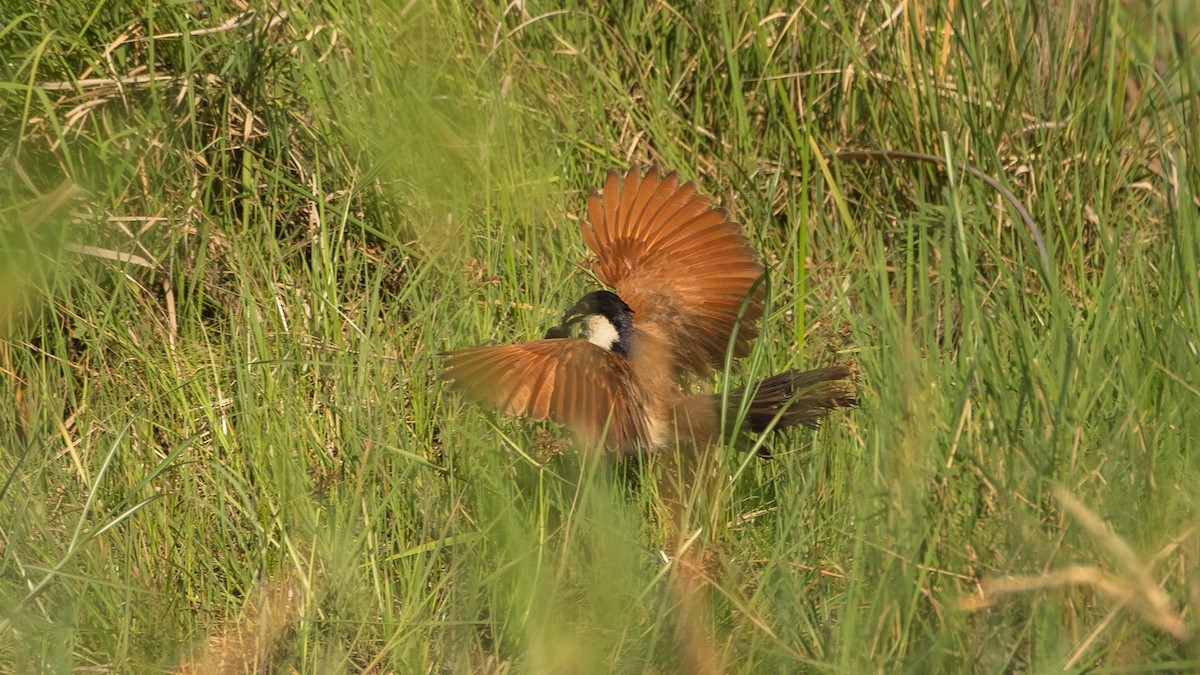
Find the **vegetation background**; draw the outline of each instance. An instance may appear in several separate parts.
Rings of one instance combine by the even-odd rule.
[[[437,377],[441,349],[537,336],[590,285],[576,221],[607,169],[652,163],[694,179],[735,215],[771,267],[771,304],[756,351],[733,381],[787,367],[852,362],[861,406],[812,431],[769,438],[774,462],[723,452],[731,478],[719,497],[722,523],[695,534],[720,557],[709,573],[712,632],[738,672],[1154,672],[1200,669],[1196,613],[1200,608],[1200,261],[1199,10],[1188,0],[723,3],[329,2],[17,0],[0,11],[0,671],[207,672],[677,672],[684,662],[671,637],[675,611],[654,496],[632,467],[568,449],[557,429],[494,417],[445,393]],[[1047,242],[1048,268],[1017,210],[978,174],[1013,192]],[[923,152],[935,161],[835,154],[857,149]]]

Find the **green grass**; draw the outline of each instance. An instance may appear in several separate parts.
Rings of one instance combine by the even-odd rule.
[[[678,672],[682,658],[671,637],[676,613],[656,495],[638,467],[572,451],[545,459],[561,432],[492,416],[446,393],[437,378],[442,349],[535,337],[590,286],[576,220],[607,169],[649,163],[680,171],[731,210],[770,265],[771,306],[754,353],[738,377],[836,361],[854,363],[861,405],[821,428],[769,437],[774,462],[721,452],[730,479],[713,506],[721,522],[697,535],[712,554],[712,627],[737,672],[1155,672],[1198,669],[1200,466],[1200,183],[1198,11],[1188,2],[808,3],[781,13],[761,3],[624,3],[623,7],[481,3],[285,3],[240,16],[239,2],[121,4],[72,0],[5,5],[0,26],[0,671],[160,671],[244,651],[268,672]],[[922,152],[994,177],[1024,202],[1051,249],[1048,271],[1014,210],[979,179],[926,162],[831,158],[852,148]]]

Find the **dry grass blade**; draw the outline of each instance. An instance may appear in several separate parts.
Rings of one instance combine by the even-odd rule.
[[[1142,562],[1125,541],[1114,531],[1112,527],[1061,486],[1055,486],[1055,494],[1066,512],[1089,533],[1093,540],[1118,562],[1125,576],[1118,577],[1096,566],[1073,565],[1063,569],[1036,576],[1000,577],[982,580],[979,595],[962,600],[960,605],[964,611],[973,612],[992,606],[999,596],[1064,588],[1069,586],[1084,585],[1092,587],[1119,605],[1128,605],[1140,614],[1143,619],[1176,640],[1187,641],[1192,633],[1181,615],[1175,611],[1168,596],[1150,577],[1147,564]]]
[[[128,86],[145,85],[154,82],[166,82],[176,79],[171,75],[137,75],[117,78],[88,78],[72,81],[39,82],[34,86],[45,91],[71,91],[112,86]]]
[[[1161,630],[1180,640],[1186,640],[1191,633],[1182,617],[1172,608],[1170,599],[1154,581],[1149,574],[1149,566],[1140,560],[1129,545],[1119,536],[1111,526],[1079,501],[1062,486],[1055,486],[1055,493],[1063,507],[1093,538],[1096,542],[1111,554],[1123,569],[1136,593],[1134,605],[1145,618]]]
[[[79,254],[120,262],[132,264],[154,270],[156,266],[151,262],[140,256],[88,245],[82,245],[70,243],[65,245],[66,250]]]
[[[1125,603],[1132,599],[1135,591],[1131,585],[1095,566],[1073,565],[1062,569],[1049,572],[1043,575],[1016,576],[987,578],[982,581],[979,595],[963,599],[959,606],[965,611],[972,612],[981,610],[994,605],[1000,596],[1060,589],[1075,585],[1086,585],[1094,588],[1118,603]]]

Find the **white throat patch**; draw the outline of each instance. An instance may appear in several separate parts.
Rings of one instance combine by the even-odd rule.
[[[601,314],[592,314],[585,318],[587,337],[588,341],[610,352],[619,341],[620,337],[618,330],[610,320]]]

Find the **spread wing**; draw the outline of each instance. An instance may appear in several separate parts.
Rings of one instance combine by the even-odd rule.
[[[740,228],[706,198],[698,194],[693,183],[681,183],[677,172],[662,178],[656,168],[643,175],[635,169],[624,176],[610,170],[602,195],[593,193],[588,201],[588,222],[581,225],[583,238],[599,259],[593,271],[634,310],[634,325],[646,332],[656,332],[669,341],[677,368],[703,376],[723,366],[728,345],[736,327],[734,356],[745,356],[757,333],[756,322],[762,314],[763,286],[754,287],[763,270]],[[739,313],[753,287],[754,293],[739,320]]]
[[[627,450],[635,447],[643,436],[643,425],[627,389],[620,384],[629,380],[624,358],[581,339],[568,338],[536,340],[517,344],[475,347],[450,352],[445,356],[443,379],[449,381],[451,387],[508,415],[524,415],[536,420],[549,418],[573,431],[587,444],[595,445],[603,438],[610,449]]]

